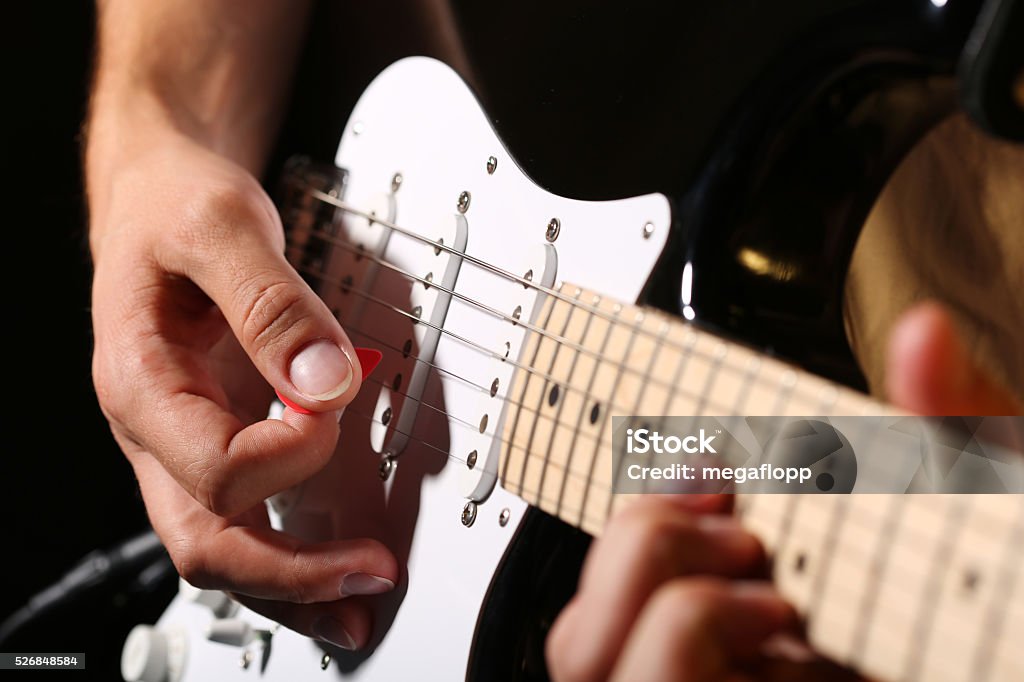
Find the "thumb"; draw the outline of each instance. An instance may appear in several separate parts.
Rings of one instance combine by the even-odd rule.
[[[312,412],[325,412],[342,408],[355,396],[363,377],[352,344],[333,314],[286,260],[283,251],[281,223],[273,204],[260,188],[239,198],[221,198],[215,210],[204,211],[205,233],[188,249],[175,248],[178,262],[169,264],[168,271],[180,271],[202,289],[219,308],[243,348],[263,376],[286,402]]]
[[[899,407],[929,416],[950,415],[1021,415],[1021,405],[1001,386],[977,365],[959,336],[949,312],[938,303],[928,302],[912,308],[899,319],[890,336],[886,366],[886,389],[890,400]]]

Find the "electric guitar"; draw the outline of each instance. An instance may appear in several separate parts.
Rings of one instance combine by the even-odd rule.
[[[469,87],[444,63],[421,57],[401,60],[382,72],[362,95],[345,128],[333,166],[293,160],[283,183],[281,213],[288,230],[288,258],[335,313],[355,345],[381,349],[385,356],[342,418],[340,446],[333,461],[313,479],[268,501],[276,526],[308,539],[375,536],[396,552],[404,572],[396,592],[378,598],[374,641],[362,652],[346,652],[306,639],[216,594],[184,587],[155,627],[140,626],[128,637],[123,654],[124,677],[135,680],[542,680],[545,629],[574,588],[576,572],[589,540],[630,496],[612,493],[612,418],[617,415],[894,415],[860,392],[750,348],[770,336],[777,352],[790,357],[810,342],[818,354],[800,358],[820,372],[856,384],[834,300],[872,192],[846,203],[830,192],[848,179],[819,184],[801,211],[833,206],[827,238],[803,224],[804,243],[769,239],[769,220],[784,208],[772,201],[746,205],[721,200],[723,195],[796,197],[793,181],[815,167],[821,150],[803,146],[832,135],[854,110],[867,125],[893,112],[884,94],[922,81],[924,71],[907,63],[894,79],[856,68],[807,94],[835,109],[814,112],[817,132],[808,127],[807,100],[768,121],[737,127],[688,193],[672,197],[659,193],[603,202],[561,198],[534,184],[502,143]],[[811,643],[834,659],[882,680],[1017,680],[1024,674],[1024,495],[993,496],[741,495],[738,513],[774,556],[775,582],[806,618]],[[866,153],[886,171],[851,183],[850,194],[877,188],[914,139],[951,106],[947,89],[931,84],[891,138],[877,132],[872,148],[843,143],[850,160]],[[816,476],[806,491],[827,488]],[[769,125],[776,138],[757,137]]]

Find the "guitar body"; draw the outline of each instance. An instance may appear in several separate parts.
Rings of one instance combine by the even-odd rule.
[[[306,539],[376,536],[398,553],[403,578],[394,593],[377,599],[375,640],[356,654],[315,643],[242,608],[232,616],[273,634],[235,646],[207,640],[212,611],[184,595],[177,597],[157,624],[172,644],[169,680],[380,680],[544,679],[542,638],[572,590],[589,536],[531,506],[501,485],[499,467],[514,406],[524,403],[527,389],[515,377],[537,329],[548,292],[564,284],[629,303],[641,301],[758,345],[850,385],[862,383],[843,336],[839,294],[858,229],[890,172],[919,136],[954,108],[950,72],[974,15],[960,7],[943,16],[926,3],[860,3],[855,25],[833,16],[818,44],[779,50],[760,76],[748,83],[684,161],[655,154],[661,164],[634,169],[627,158],[569,158],[546,142],[540,104],[497,95],[499,114],[485,110],[460,76],[440,61],[416,56],[387,67],[366,89],[344,127],[334,164],[348,173],[293,163],[281,211],[289,233],[289,259],[335,312],[355,345],[382,349],[385,357],[342,418],[341,444],[332,463],[313,479],[271,501],[277,525]],[[581,130],[614,136],[619,106],[587,112]],[[666,110],[703,106],[699,96],[661,83]],[[530,151],[529,130],[512,129],[516,121],[532,121],[540,151]],[[868,21],[884,4],[893,23]],[[620,176],[631,197],[607,191]],[[563,184],[549,181],[560,162],[568,178]],[[597,396],[592,421],[606,419]],[[561,333],[578,332],[567,317]],[[552,89],[554,106],[568,101]],[[574,200],[559,193],[606,200]]]

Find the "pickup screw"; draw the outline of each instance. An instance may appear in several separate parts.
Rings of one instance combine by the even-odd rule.
[[[387,481],[393,472],[395,465],[393,457],[389,454],[381,459],[378,472],[382,481]]]
[[[464,507],[461,514],[461,521],[464,526],[471,527],[475,521],[477,514],[477,506],[475,502],[469,500]]]
[[[490,156],[487,161],[486,168],[489,175],[493,174],[495,172],[497,164],[497,160],[495,156]]]
[[[460,193],[457,204],[458,211],[462,214],[466,213],[470,205],[471,199],[471,195],[468,191],[464,191]]]
[[[560,220],[557,218],[552,218],[547,225],[546,236],[547,241],[552,243],[555,242],[559,235],[560,231]]]

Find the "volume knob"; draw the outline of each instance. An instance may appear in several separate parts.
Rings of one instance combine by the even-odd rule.
[[[125,682],[179,682],[183,671],[186,645],[183,633],[175,631],[168,633],[148,625],[136,625],[128,635],[123,646],[121,660],[121,672]]]

